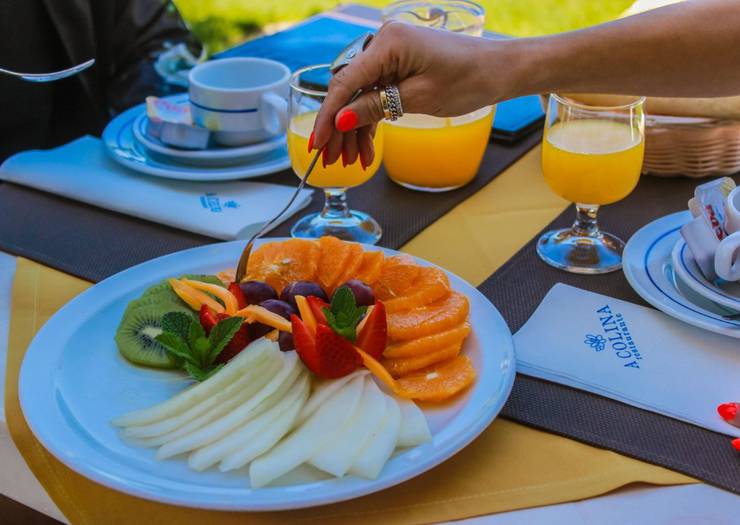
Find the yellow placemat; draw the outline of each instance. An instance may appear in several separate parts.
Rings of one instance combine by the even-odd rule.
[[[496,420],[477,440],[453,458],[424,475],[383,492],[339,504],[295,511],[250,514],[204,511],[164,505],[128,496],[89,481],[61,464],[39,444],[30,431],[20,409],[17,390],[18,372],[25,351],[39,327],[58,309],[90,284],[24,259],[19,259],[14,283],[6,385],[6,414],[11,434],[28,465],[65,516],[74,524],[111,525],[145,522],[149,524],[280,524],[287,523],[356,524],[428,523],[593,497],[633,482],[672,484],[693,482],[691,478],[610,452],[503,420]],[[408,247],[412,253],[434,260],[478,284],[562,209],[563,202],[548,196],[539,183],[536,150],[416,238]],[[454,231],[471,242],[431,242],[434,236]],[[453,251],[467,249],[467,258]],[[520,198],[525,188],[531,198]]]

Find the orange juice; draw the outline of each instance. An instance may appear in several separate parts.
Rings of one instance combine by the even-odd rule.
[[[603,205],[619,201],[628,195],[638,183],[644,154],[644,142],[636,129],[627,124],[608,120],[595,119],[570,121],[556,124],[546,130],[542,152],[542,164],[545,180],[554,192],[573,203]]]
[[[477,172],[487,145],[494,114],[494,107],[487,107],[464,116],[451,118],[443,118],[420,115],[405,115],[397,121],[385,123],[385,143],[383,156],[386,169],[389,175],[394,181],[413,188],[440,191],[463,186],[472,180]]]
[[[344,168],[340,160],[324,169],[321,159],[319,159],[311,174],[307,183],[314,187],[325,188],[348,188],[360,185],[370,179],[377,171],[381,162],[383,143],[383,127],[381,124],[377,130],[374,142],[376,154],[372,164],[368,166],[363,171],[359,158],[352,164]],[[287,134],[288,150],[294,172],[302,178],[306,172],[311,161],[316,154],[316,150],[308,151],[308,142],[317,114],[316,112],[307,112],[294,117],[290,123]]]

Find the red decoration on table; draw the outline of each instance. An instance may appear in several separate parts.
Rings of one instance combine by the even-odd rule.
[[[740,427],[740,403],[734,402],[728,403],[723,403],[718,406],[717,410],[719,414],[726,422],[735,426]]]

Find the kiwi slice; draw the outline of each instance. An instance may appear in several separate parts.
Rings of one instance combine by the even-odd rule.
[[[141,365],[158,368],[175,368],[175,361],[166,349],[156,341],[155,337],[161,333],[161,319],[168,312],[177,310],[190,311],[186,308],[181,307],[174,307],[170,304],[159,304],[154,303],[140,305],[132,309],[128,309],[118,328],[115,339],[120,352],[125,358],[134,363]]]

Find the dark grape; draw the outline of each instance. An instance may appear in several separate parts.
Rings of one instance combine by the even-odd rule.
[[[372,290],[368,285],[361,281],[356,279],[351,279],[340,286],[336,289],[347,288],[351,290],[354,296],[357,306],[369,306],[374,304],[375,298]]]
[[[295,295],[300,295],[306,297],[311,296],[315,296],[327,302],[328,302],[328,298],[322,288],[317,283],[309,281],[297,281],[290,284],[284,288],[280,296],[280,299],[290,304],[296,309]]]
[[[292,334],[288,332],[280,332],[278,341],[280,350],[284,352],[291,351],[295,349],[295,347]]]
[[[269,284],[259,281],[247,281],[239,284],[244,295],[248,305],[255,304],[259,304],[266,300],[277,299],[277,293]]]
[[[290,321],[291,315],[297,314],[297,310],[292,306],[286,302],[276,299],[268,299],[258,304],[262,307]],[[262,337],[273,330],[275,329],[257,322],[251,325],[250,334],[253,340]]]

